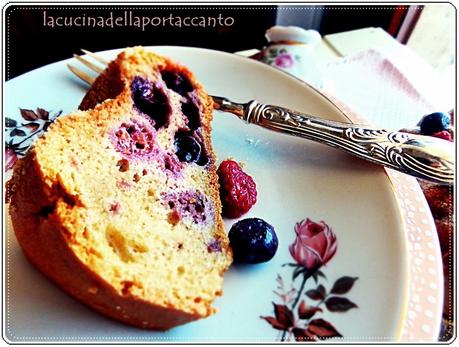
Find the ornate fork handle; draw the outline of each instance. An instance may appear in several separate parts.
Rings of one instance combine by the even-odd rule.
[[[213,97],[216,109],[232,113],[249,123],[255,124],[275,131],[305,138],[337,148],[364,159],[402,172],[416,177],[442,184],[454,184],[454,165],[455,159],[454,144],[444,140],[429,137],[398,132],[392,132],[382,129],[378,129],[367,126],[350,124],[321,119],[277,106],[261,104],[253,100],[246,104],[238,104],[221,97]]]

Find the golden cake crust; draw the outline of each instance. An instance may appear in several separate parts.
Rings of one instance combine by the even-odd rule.
[[[40,210],[49,205],[50,201],[49,195],[57,192],[46,192],[39,175],[40,169],[33,153],[17,163],[15,181],[19,176],[18,171],[30,178],[14,184],[14,202],[11,206],[10,213],[16,236],[27,259],[31,262],[46,276],[76,298],[108,316],[126,323],[147,329],[164,330],[168,329],[172,326],[180,325],[202,317],[197,314],[188,314],[178,311],[173,308],[166,308],[128,296],[122,296],[86,265],[81,262],[68,247],[67,233],[60,223],[59,218],[54,217],[44,220],[40,215]],[[20,207],[16,207],[20,200]],[[209,314],[214,312],[210,309]]]

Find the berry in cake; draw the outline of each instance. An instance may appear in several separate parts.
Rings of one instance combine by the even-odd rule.
[[[186,116],[187,120],[187,127],[191,130],[195,130],[199,128],[201,126],[199,113],[199,109],[194,100],[194,98],[186,98],[181,107],[183,114]]]
[[[137,158],[142,159],[147,159],[155,155],[154,150],[156,131],[149,121],[141,117],[131,118],[128,122],[123,122],[120,126],[116,127],[111,136],[113,144],[115,145],[116,150],[122,154],[126,159],[133,159]],[[126,167],[128,160],[125,160],[123,166]]]
[[[179,94],[183,96],[188,93],[193,91],[193,87],[188,78],[182,73],[174,71],[169,70],[161,71],[161,76],[167,87],[173,90]]]
[[[175,137],[174,144],[176,152],[175,152],[178,158],[181,162],[192,163],[196,163],[201,166],[205,166],[208,162],[208,158],[206,154],[201,140],[192,132],[176,132]]]
[[[243,171],[239,164],[232,160],[225,160],[220,165],[217,171],[219,177],[220,189],[220,195],[223,207],[223,216],[230,218],[237,218],[249,211],[252,206],[257,202],[257,194],[256,185],[253,179]]]
[[[262,219],[256,218],[248,218],[235,223],[230,230],[228,236],[230,240],[230,245],[233,251],[234,262],[249,263],[252,264],[266,262],[273,258],[278,248],[278,241],[277,236],[273,227]]]
[[[170,174],[174,176],[174,177],[178,177],[179,173],[182,171],[183,167],[183,162],[182,164],[175,153],[166,153],[168,152],[164,153],[162,157],[162,161],[160,161],[160,165],[162,162],[162,164],[161,168],[167,173],[165,174]],[[144,175],[146,175],[147,171],[145,171]]]
[[[213,217],[215,210],[209,198],[208,198],[203,194],[197,191],[188,190],[186,191],[177,192],[175,191],[164,194],[162,198],[164,202],[164,204],[168,206],[172,213],[180,219],[184,218],[186,220],[190,223],[198,224],[205,226],[213,222]]]
[[[131,84],[132,97],[135,107],[142,113],[149,117],[152,121],[155,128],[158,129],[168,124],[171,111],[171,106],[164,88],[158,83],[154,84],[151,80],[147,80],[141,77],[135,76]]]

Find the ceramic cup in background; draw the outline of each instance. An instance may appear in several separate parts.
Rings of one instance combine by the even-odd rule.
[[[299,78],[308,82],[316,87],[321,88],[323,83],[319,67],[314,54],[314,49],[321,39],[321,35],[316,30],[308,30],[298,27],[290,26],[286,27],[282,26],[274,26],[267,30],[266,35],[269,44],[259,53],[252,57],[253,58],[285,71]]]

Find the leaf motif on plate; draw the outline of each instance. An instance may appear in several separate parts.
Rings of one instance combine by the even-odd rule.
[[[319,285],[316,289],[310,290],[307,291],[306,294],[310,299],[315,300],[322,300],[325,298],[326,292],[325,288],[323,285]]]
[[[49,120],[49,112],[43,109],[38,107],[36,110],[36,113],[38,117],[39,118],[43,120]]]
[[[25,127],[26,128],[32,132],[34,132],[38,130],[40,126],[40,124],[33,122],[29,122],[31,123],[28,123],[24,125]]]
[[[325,301],[325,304],[328,310],[332,312],[345,312],[353,308],[357,308],[358,306],[347,298],[334,296],[329,298]]]
[[[310,332],[306,329],[298,328],[294,328],[292,331],[293,335],[294,333],[295,340],[299,342],[306,341],[316,341],[316,336]]]
[[[314,319],[309,323],[308,327],[308,331],[313,334],[321,338],[342,337],[342,336],[331,323],[323,319]]]
[[[7,171],[12,168],[18,156],[24,156],[28,149],[35,139],[39,136],[62,114],[62,110],[54,113],[51,117],[49,111],[39,107],[38,106],[35,111],[29,109],[19,108],[22,119],[26,121],[18,125],[18,121],[9,117],[5,117],[6,136],[10,138],[5,143],[5,152],[7,164],[5,168]]]
[[[350,290],[351,290],[355,282],[358,278],[359,277],[354,277],[344,276],[335,281],[335,282],[330,292],[333,294],[345,294]]]
[[[323,310],[319,307],[308,307],[304,300],[302,300],[298,308],[298,315],[300,319],[309,319],[313,317],[317,312],[323,312]]]
[[[33,111],[28,109],[24,109],[20,108],[20,113],[23,119],[29,121],[33,121],[38,119],[40,117]]]
[[[21,137],[26,136],[26,134],[23,130],[16,128],[11,131],[10,136],[17,136]]]
[[[293,314],[289,308],[285,305],[280,305],[273,303],[274,309],[275,317],[267,316],[259,316],[268,322],[274,329],[281,330],[287,330],[293,327],[294,323],[294,318]]]
[[[282,324],[287,327],[292,327],[294,324],[294,317],[292,311],[285,305],[280,305],[273,303],[274,307],[275,316],[278,321]]]
[[[17,121],[8,117],[5,117],[5,126],[8,128],[12,128],[17,126]]]
[[[281,330],[285,330],[289,328],[285,326],[278,321],[275,317],[265,316],[260,316],[260,318],[266,320],[274,329]]]

